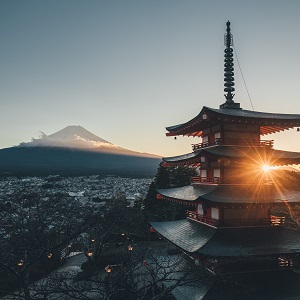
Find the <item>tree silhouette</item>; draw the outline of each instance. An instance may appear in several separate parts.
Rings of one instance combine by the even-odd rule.
[[[182,186],[189,185],[192,177],[196,175],[195,169],[185,166],[169,167],[165,167],[161,164],[154,179],[149,188],[147,195],[145,199],[145,215],[147,219],[152,221],[155,220],[172,220],[184,218],[185,214],[185,209],[183,206],[176,203],[166,202],[168,201],[157,200],[157,189],[163,188],[178,187]]]

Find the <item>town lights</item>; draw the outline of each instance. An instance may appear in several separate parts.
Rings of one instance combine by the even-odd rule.
[[[89,256],[87,257],[92,257],[93,254],[91,250],[89,250],[87,254]]]
[[[53,253],[50,253],[47,255],[48,259],[51,259],[53,255],[51,254]]]
[[[95,241],[95,239],[91,239],[91,242],[94,243]]]
[[[128,250],[131,251],[133,250],[133,246],[132,245],[128,245]]]

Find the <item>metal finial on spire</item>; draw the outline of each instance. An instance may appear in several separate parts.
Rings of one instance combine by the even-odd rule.
[[[232,35],[230,31],[230,23],[228,20],[226,24],[227,25],[226,32],[224,38],[225,47],[226,47],[224,51],[225,52],[224,57],[225,57],[224,62],[224,82],[225,80],[224,87],[224,92],[226,92],[225,96],[226,100],[226,102],[219,107],[223,108],[239,108],[239,104],[233,101],[233,97],[235,96],[232,92],[236,91],[235,90],[234,85],[235,85],[234,80],[234,72],[233,53],[233,48],[232,50],[233,43],[233,39]]]
[[[227,30],[227,32],[224,37],[225,39],[225,44],[226,48],[230,48],[233,44],[233,40],[232,35],[230,31],[230,21],[227,21],[226,26],[227,24],[226,32]]]
[[[230,23],[229,21],[226,23],[227,27],[225,37],[225,46],[226,46],[225,51],[225,55],[224,63],[225,61],[224,67],[225,67],[224,71],[225,71],[224,77],[225,75],[224,82],[225,80],[224,87],[224,91],[228,94],[225,94],[226,102],[232,103],[233,101],[234,94],[231,92],[235,91],[234,84],[234,72],[233,54],[233,50],[231,47],[233,43],[232,42],[232,35],[230,31]]]

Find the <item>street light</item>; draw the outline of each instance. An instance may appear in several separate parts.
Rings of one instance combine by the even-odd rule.
[[[133,248],[133,246],[129,244],[128,246],[129,256],[129,261],[131,265],[131,255]]]
[[[95,241],[95,239],[91,239],[91,242],[94,243]]]
[[[110,283],[110,279],[109,276],[110,278],[110,274],[112,271],[112,267],[111,269],[110,265],[107,265],[105,268],[105,270],[107,274],[105,277],[104,285],[106,293],[110,292],[109,291],[110,285],[109,287]]]
[[[92,257],[93,254],[91,250],[89,250],[87,254],[89,256],[87,257]]]
[[[112,271],[112,267],[111,269],[110,265],[107,265],[105,268],[105,270],[107,273],[111,273]]]
[[[21,258],[18,262],[18,266],[21,267],[24,265],[24,262]]]
[[[48,259],[51,259],[52,257],[52,253],[50,253],[47,255]]]

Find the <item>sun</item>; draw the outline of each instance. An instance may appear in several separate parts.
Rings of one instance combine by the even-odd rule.
[[[271,170],[271,167],[267,165],[263,165],[262,169],[265,171],[267,171]]]
[[[266,171],[267,172],[271,170],[277,169],[279,167],[275,166],[263,165],[262,167],[263,171]]]

